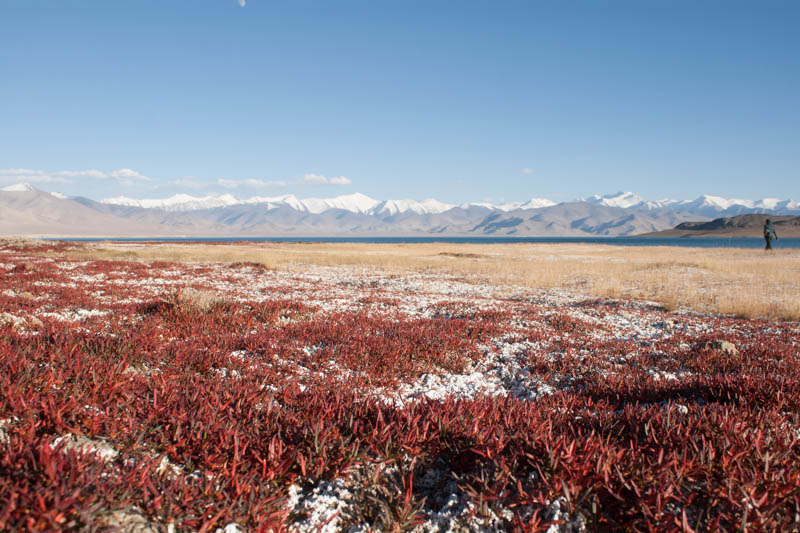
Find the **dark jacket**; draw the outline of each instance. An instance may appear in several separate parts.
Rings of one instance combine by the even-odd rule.
[[[764,229],[764,237],[767,239],[776,239],[778,238],[773,226],[771,222],[765,224]]]

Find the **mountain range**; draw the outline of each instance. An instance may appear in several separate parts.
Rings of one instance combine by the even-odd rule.
[[[509,203],[497,205],[486,203],[472,203],[458,206],[442,202],[431,198],[420,201],[412,200],[388,200],[380,201],[359,193],[329,198],[315,198],[299,199],[292,194],[275,197],[265,197],[257,196],[246,199],[239,199],[229,194],[196,197],[185,194],[179,194],[163,199],[131,199],[123,196],[101,200],[101,203],[133,207],[156,208],[168,211],[189,211],[241,205],[252,205],[257,204],[268,210],[283,206],[287,206],[298,211],[319,214],[331,209],[340,209],[351,212],[381,216],[391,216],[402,213],[411,212],[418,214],[436,214],[445,212],[456,207],[467,208],[475,206],[504,211],[552,206],[556,203],[546,199],[534,198],[526,202]]]
[[[241,199],[229,194],[196,197],[184,193],[161,199],[108,198],[100,201],[39,190],[28,184],[17,184],[0,189],[0,235],[124,237],[137,236],[151,237],[184,236],[206,237],[331,236],[619,236],[661,231],[688,221],[706,221],[720,217],[754,213],[781,215],[800,215],[800,202],[774,199],[744,200],[705,195],[693,200],[669,200],[649,201],[629,191],[559,203],[540,198],[496,205],[489,203],[450,204],[436,200],[377,200],[359,193],[327,198],[298,198],[293,195]]]

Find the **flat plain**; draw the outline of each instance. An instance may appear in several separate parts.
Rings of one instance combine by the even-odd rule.
[[[0,529],[115,529],[146,531],[396,531],[797,530],[800,526],[800,323],[800,251],[622,247],[590,245],[464,245],[64,243],[7,240],[0,245]]]

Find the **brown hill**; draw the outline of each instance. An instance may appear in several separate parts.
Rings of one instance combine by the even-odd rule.
[[[57,198],[49,193],[38,191],[12,192],[0,191],[0,235],[53,236],[118,236],[159,235],[158,228],[144,224],[136,224],[129,220],[109,214],[100,213],[70,199]]]
[[[800,216],[779,216],[763,214],[747,214],[730,217],[724,217],[705,222],[685,222],[678,225],[673,229],[636,235],[642,237],[762,237],[764,224],[767,219],[771,220],[779,238],[783,237],[790,238],[800,238]]]

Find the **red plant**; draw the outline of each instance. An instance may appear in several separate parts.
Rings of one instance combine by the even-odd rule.
[[[797,376],[800,353],[797,325],[701,316],[671,316],[663,311],[619,302],[579,302],[577,314],[562,305],[532,304],[430,294],[415,310],[401,289],[364,296],[360,288],[284,277],[246,265],[228,266],[46,260],[69,246],[55,243],[36,248],[6,245],[0,252],[6,271],[0,278],[0,299],[4,312],[29,321],[21,327],[8,321],[0,324],[0,530],[51,530],[102,527],[111,512],[138,508],[154,523],[205,532],[235,521],[241,528],[284,530],[295,517],[286,500],[292,485],[308,489],[338,478],[350,479],[357,502],[335,519],[342,526],[366,521],[385,528],[412,526],[429,515],[446,511],[441,494],[456,490],[466,518],[505,529],[544,530],[551,524],[581,519],[589,530],[796,530],[800,491],[800,381]],[[514,343],[527,343],[516,353],[516,371],[554,387],[555,393],[532,400],[508,394],[410,401],[399,407],[379,396],[428,374],[449,375],[465,372]],[[187,286],[212,288],[225,294],[224,302],[204,311],[182,305],[170,295]],[[617,317],[637,318],[653,331],[614,325]],[[719,338],[736,344],[736,354],[713,347]],[[657,329],[667,317],[681,322],[668,334]]]

